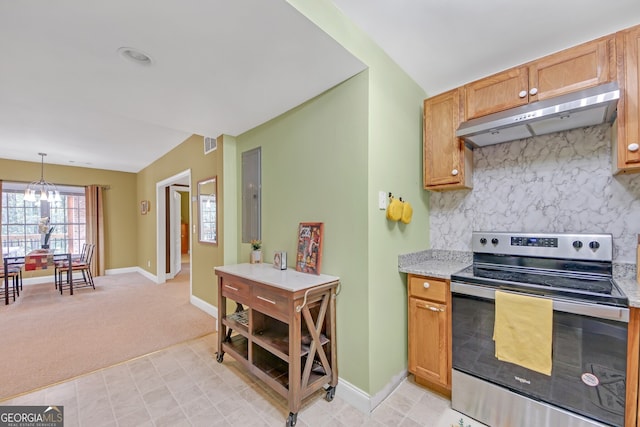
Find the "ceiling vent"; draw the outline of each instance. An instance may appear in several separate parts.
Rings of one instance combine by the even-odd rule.
[[[216,150],[217,148],[217,139],[212,137],[204,137],[204,153],[205,155]]]

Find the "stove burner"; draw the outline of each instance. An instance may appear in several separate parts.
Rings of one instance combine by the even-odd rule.
[[[612,277],[612,236],[607,234],[478,232],[472,234],[473,264],[450,277],[453,282],[466,283],[540,296],[627,307],[628,299],[618,287]]]
[[[613,283],[611,279],[606,279],[595,277],[585,277],[577,278],[558,275],[554,275],[524,272],[515,272],[504,270],[492,269],[476,267],[473,271],[476,276],[495,280],[524,283],[555,288],[559,288],[579,290],[590,292],[610,295],[613,287]]]

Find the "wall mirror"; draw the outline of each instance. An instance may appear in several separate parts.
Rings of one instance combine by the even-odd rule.
[[[197,189],[198,193],[198,211],[199,233],[199,240],[201,243],[218,244],[217,233],[217,177],[214,176],[200,181],[198,181]]]

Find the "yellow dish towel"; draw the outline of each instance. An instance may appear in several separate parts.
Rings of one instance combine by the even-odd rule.
[[[552,365],[552,337],[553,315],[553,302],[549,299],[540,298],[496,291],[495,296],[495,313],[494,336],[496,351],[496,359],[516,364],[547,375],[551,375]]]

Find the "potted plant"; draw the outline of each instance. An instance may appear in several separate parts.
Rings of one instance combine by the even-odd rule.
[[[260,240],[253,239],[255,240],[251,240],[250,245],[251,243],[252,250],[250,258],[250,262],[251,264],[260,263],[262,262],[262,253],[261,248],[262,244]]]

